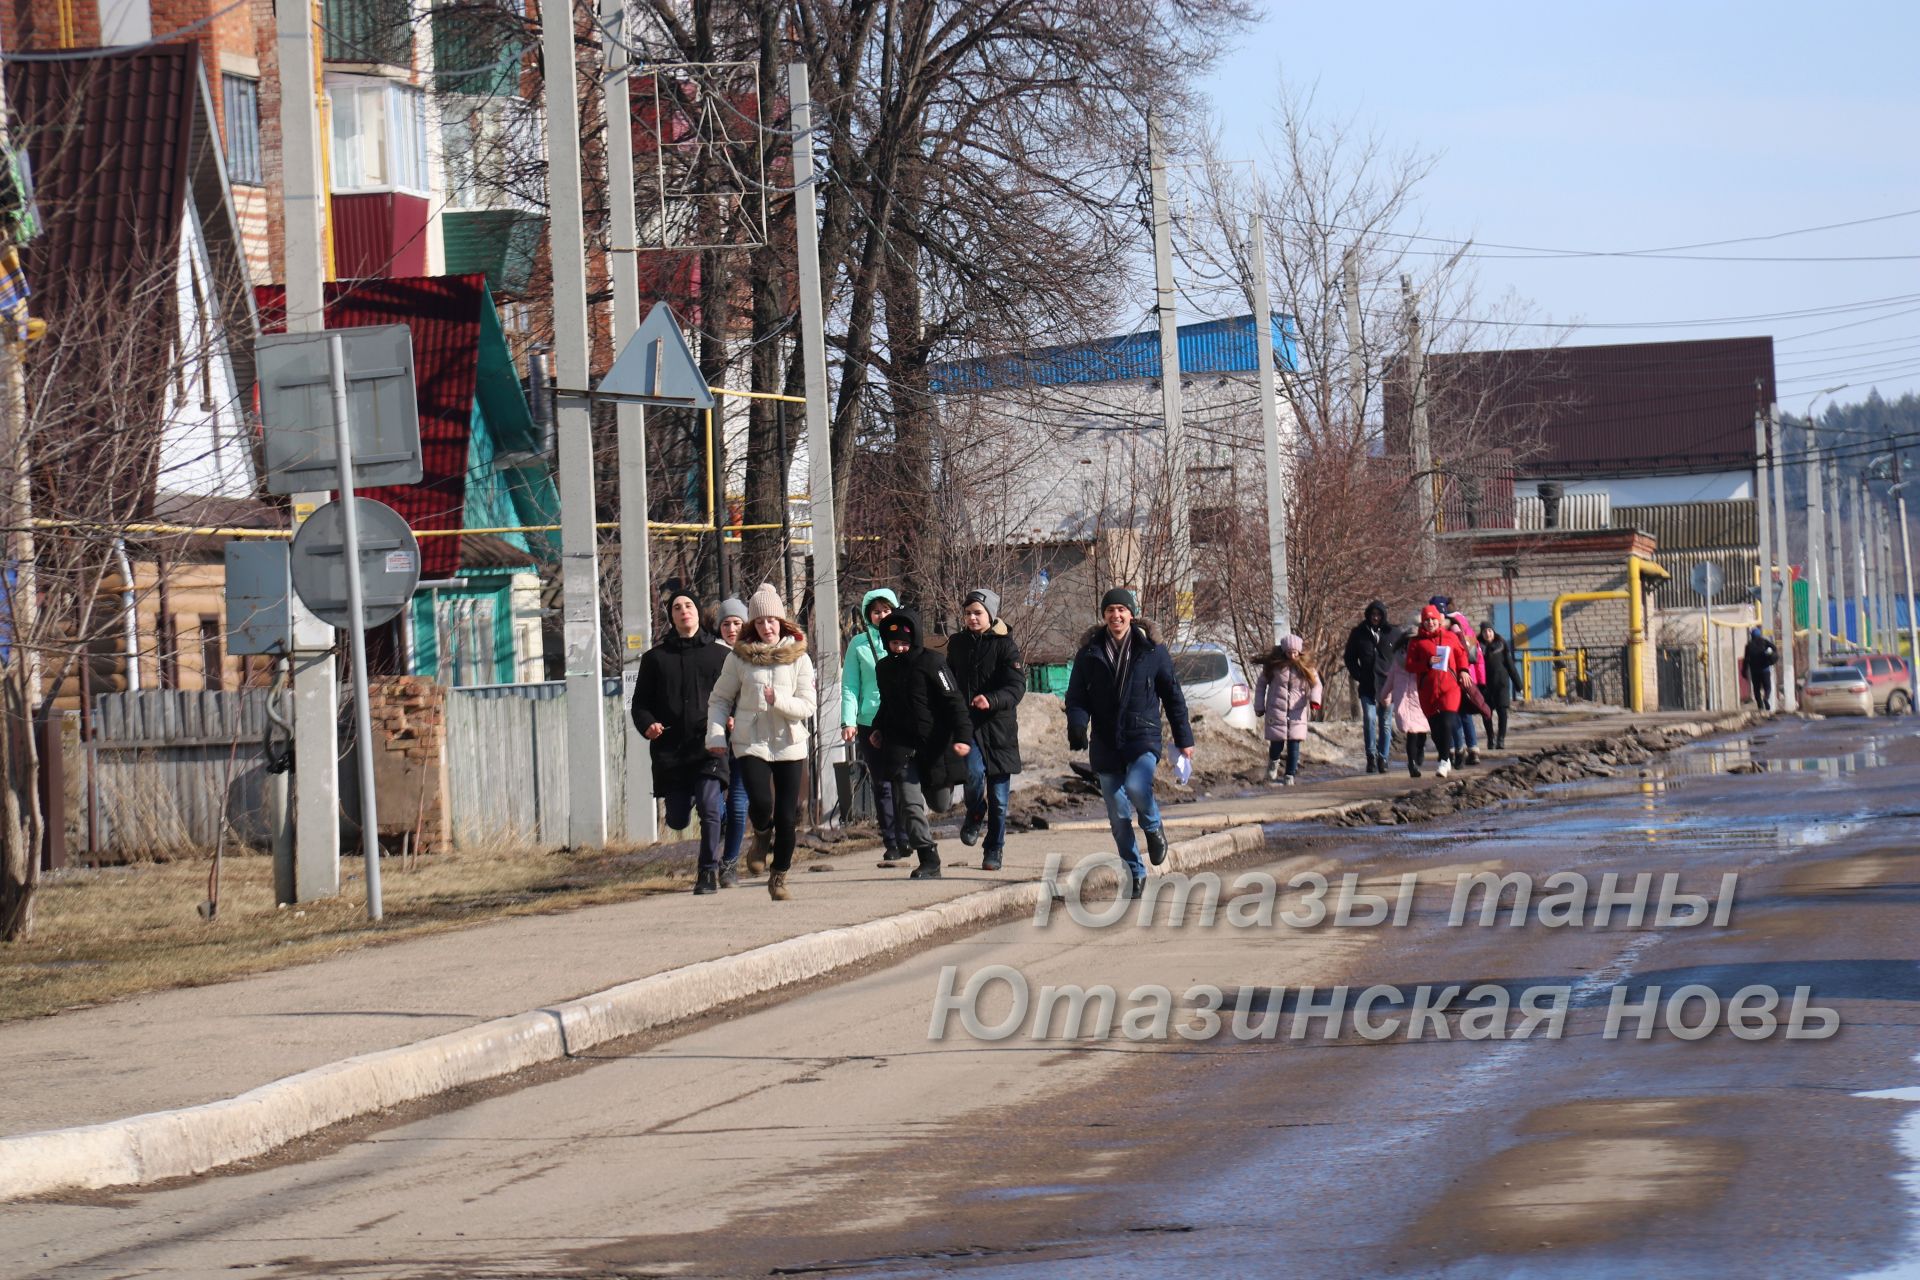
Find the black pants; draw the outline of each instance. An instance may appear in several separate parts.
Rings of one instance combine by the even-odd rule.
[[[1427,713],[1432,738],[1438,757],[1443,760],[1448,759],[1453,751],[1455,723],[1460,713],[1452,711],[1436,711]]]
[[[1509,716],[1509,704],[1505,703],[1490,704],[1490,715],[1483,718],[1487,727],[1488,746],[1504,748],[1504,740],[1507,732]]]
[[[726,833],[726,784],[710,776],[695,774],[665,774],[658,779],[658,788],[665,805],[667,827],[683,831],[692,819],[693,811],[698,810],[700,826],[698,869],[718,868]]]
[[[872,745],[871,738],[874,731],[871,725],[858,726],[855,742],[857,759],[865,768],[873,792],[878,826],[886,849],[905,849],[909,847],[899,843],[896,828],[896,796],[893,784],[886,776],[879,749]]]
[[[1772,667],[1750,673],[1749,679],[1757,708],[1764,712],[1772,710]]]
[[[805,770],[804,760],[770,762],[754,756],[740,756],[737,761],[747,787],[750,825],[758,832],[773,827],[771,871],[785,872],[790,868],[796,841],[797,820]]]
[[[1428,734],[1423,732],[1408,732],[1405,736],[1405,750],[1408,763],[1414,767],[1419,767],[1424,763]]]

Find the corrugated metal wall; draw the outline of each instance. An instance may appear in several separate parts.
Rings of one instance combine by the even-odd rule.
[[[1741,500],[1622,506],[1612,510],[1613,528],[1636,528],[1655,536],[1658,552],[1663,556],[1670,551],[1757,551],[1758,535],[1754,503],[1750,498]]]

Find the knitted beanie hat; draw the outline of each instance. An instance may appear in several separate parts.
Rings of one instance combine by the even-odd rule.
[[[999,618],[1000,599],[997,593],[988,588],[980,587],[968,591],[962,602],[962,608],[976,602],[982,604],[991,620]]]
[[[1304,639],[1296,634],[1289,634],[1281,641],[1281,647],[1284,653],[1291,657],[1297,657],[1304,649]]]
[[[748,604],[748,615],[750,620],[755,622],[764,617],[784,618],[785,610],[777,589],[771,583],[763,583],[753,592]]]
[[[1100,607],[1102,614],[1108,608],[1114,605],[1121,605],[1137,616],[1139,611],[1137,598],[1133,592],[1123,587],[1116,587],[1106,592],[1101,601]]]
[[[730,618],[736,618],[744,622],[749,621],[749,616],[746,604],[736,597],[728,597],[719,604],[717,614],[718,620],[722,622]]]

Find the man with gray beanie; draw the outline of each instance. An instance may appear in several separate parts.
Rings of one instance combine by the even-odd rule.
[[[1132,829],[1136,812],[1152,863],[1158,865],[1166,859],[1167,842],[1153,789],[1154,776],[1163,750],[1161,709],[1171,724],[1177,749],[1190,758],[1195,742],[1183,693],[1174,670],[1169,648],[1159,641],[1150,622],[1136,618],[1137,600],[1131,590],[1114,587],[1101,600],[1102,623],[1087,631],[1073,665],[1065,698],[1070,749],[1089,749],[1091,766],[1098,777],[1118,851],[1131,879],[1126,892],[1136,899],[1144,892],[1146,872]]]
[[[998,614],[999,596],[988,588],[975,588],[962,597],[962,630],[948,639],[947,660],[969,709],[975,748],[967,757],[966,814],[960,835],[963,844],[972,846],[985,836],[981,869],[997,872],[1002,866],[1012,774],[1021,772],[1017,707],[1025,692],[1025,672],[1018,644]]]

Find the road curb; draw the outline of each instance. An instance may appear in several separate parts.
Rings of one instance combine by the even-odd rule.
[[[138,1185],[203,1173],[258,1156],[332,1125],[577,1054],[599,1044],[701,1016],[742,1000],[833,973],[956,929],[980,926],[1037,903],[1044,882],[1032,880],[999,886],[880,919],[812,933],[648,976],[591,995],[490,1021],[411,1044],[349,1058],[268,1083],[230,1099],[91,1125],[0,1137],[0,1201],[66,1191]],[[1170,868],[1188,869],[1230,859],[1266,844],[1261,826],[1245,825],[1172,844]]]

